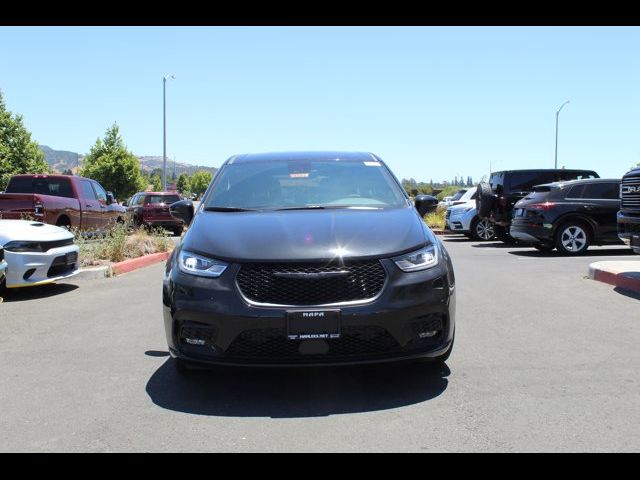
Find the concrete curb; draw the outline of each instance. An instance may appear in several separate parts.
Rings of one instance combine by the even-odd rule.
[[[112,265],[112,270],[114,275],[120,275],[161,262],[166,261],[171,254],[171,251],[147,255],[142,257],[126,260]]]
[[[432,233],[436,235],[445,235],[454,232],[450,232],[446,230],[439,230],[431,229]]]
[[[589,269],[589,278],[627,290],[640,293],[640,262],[626,262],[604,261],[590,264]],[[630,270],[629,268],[635,268],[630,265],[636,265],[635,270]]]
[[[100,279],[111,276],[111,266],[105,265],[106,266],[93,267],[80,269],[79,273],[72,278],[82,280],[91,280]]]

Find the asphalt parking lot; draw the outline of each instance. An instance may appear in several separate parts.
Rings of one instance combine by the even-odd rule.
[[[186,377],[177,377],[167,353],[161,316],[161,264],[115,278],[79,282],[6,293],[0,308],[0,451],[563,451],[640,451],[640,313],[640,298],[586,278],[589,262],[630,258],[627,247],[592,248],[585,257],[571,258],[546,255],[531,249],[508,247],[498,242],[480,243],[453,236],[442,238],[453,259],[457,278],[457,334],[455,351],[445,366],[425,365],[317,369],[235,370],[196,372]]]

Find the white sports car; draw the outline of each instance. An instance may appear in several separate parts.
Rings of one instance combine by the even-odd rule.
[[[6,287],[11,288],[40,285],[54,282],[74,276],[78,273],[78,259],[79,247],[73,243],[73,234],[66,229],[38,222],[22,220],[0,220],[0,247],[4,249],[4,256],[7,264],[6,273]]]
[[[0,245],[0,285],[2,284],[5,276],[5,272],[7,267],[6,261],[4,261],[4,251],[2,247]]]

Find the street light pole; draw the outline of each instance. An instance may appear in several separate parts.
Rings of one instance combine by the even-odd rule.
[[[558,131],[559,115],[562,109],[566,104],[570,103],[570,101],[566,101],[566,102],[562,104],[556,113],[556,127],[555,148],[555,169],[557,169],[557,158],[558,138]]]
[[[175,77],[172,73],[172,75],[167,75],[163,77],[163,171],[162,186],[164,192],[167,188],[166,167],[166,82],[168,78],[175,79]]]

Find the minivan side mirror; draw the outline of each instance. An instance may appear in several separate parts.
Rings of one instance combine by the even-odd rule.
[[[183,221],[186,226],[189,226],[193,219],[194,215],[194,211],[193,202],[189,200],[182,200],[172,204],[170,207],[170,214],[174,217],[178,219]]]
[[[428,213],[432,212],[436,209],[438,205],[438,201],[436,197],[429,195],[419,195],[415,197],[415,207],[420,215],[422,217]]]

